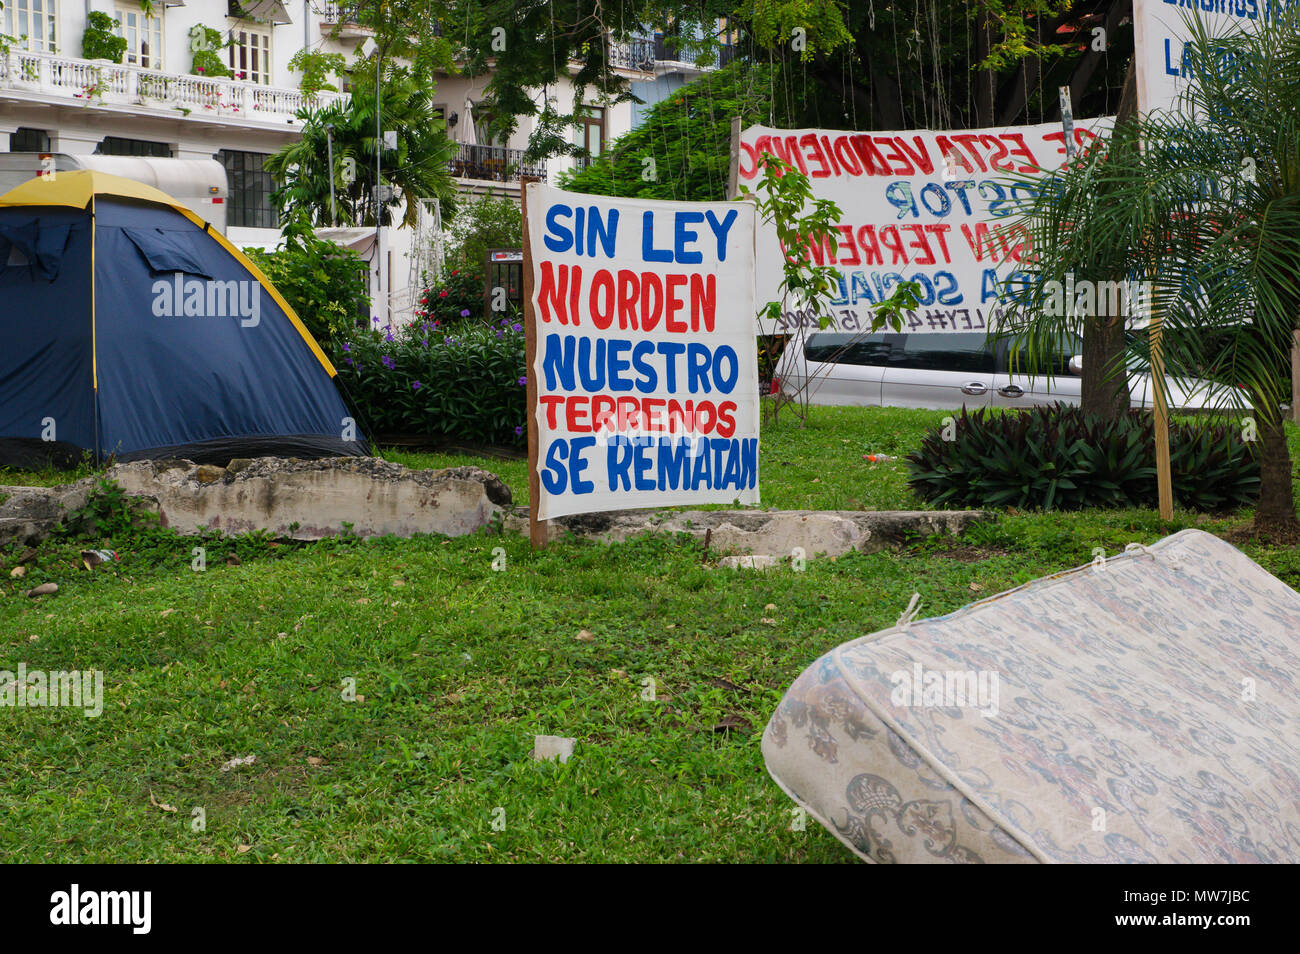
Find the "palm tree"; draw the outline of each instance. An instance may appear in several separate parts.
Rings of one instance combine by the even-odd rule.
[[[1028,228],[1041,281],[1016,289],[1004,327],[1017,335],[1017,343],[1029,369],[1046,364],[1044,344],[1066,324],[1076,331],[1079,319],[1043,313],[1048,282],[1073,270],[1076,278],[1098,282],[1121,277],[1149,282],[1151,308],[1162,320],[1162,349],[1166,371],[1175,378],[1204,377],[1208,370],[1229,386],[1224,392],[1254,410],[1262,478],[1254,528],[1259,535],[1290,537],[1300,534],[1292,488],[1292,469],[1283,426],[1283,405],[1290,399],[1290,354],[1300,312],[1300,8],[1292,6],[1253,28],[1212,36],[1198,16],[1189,18],[1188,85],[1176,108],[1118,125],[1107,145],[1062,169],[1026,207],[1021,224]],[[1142,335],[1127,344],[1129,359],[1148,358]]]
[[[355,71],[355,85],[349,101],[318,108],[307,106],[297,114],[303,128],[302,138],[267,158],[264,167],[282,183],[273,196],[285,218],[304,211],[315,226],[331,225],[330,178],[334,180],[336,216],[339,225],[374,226],[375,220],[374,200],[376,135],[374,81],[372,73],[361,67]],[[384,79],[382,95],[383,130],[396,130],[399,148],[382,152],[383,183],[393,187],[392,197],[381,206],[381,223],[390,226],[398,209],[405,205],[402,223],[412,227],[418,219],[418,198],[440,197],[446,215],[456,196],[448,165],[456,148],[447,135],[442,119],[433,112],[432,88],[418,83],[406,70],[395,66]],[[334,169],[329,169],[327,131],[332,126]]]

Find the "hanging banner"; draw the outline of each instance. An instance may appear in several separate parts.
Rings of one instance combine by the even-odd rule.
[[[1189,20],[1195,11],[1211,36],[1219,36],[1266,21],[1277,4],[1275,0],[1213,0],[1198,5],[1168,0],[1134,0],[1134,28],[1136,75],[1139,109],[1143,113],[1172,108],[1185,88],[1190,69],[1187,64],[1185,45],[1192,35]]]
[[[695,203],[622,199],[566,192],[532,182],[527,188],[528,262],[533,278],[530,314],[535,334],[535,357],[530,370],[536,386],[536,470],[540,478],[538,518],[543,520],[575,513],[713,503],[758,504],[758,371],[754,337],[754,207],[744,202]]]
[[[757,126],[743,130],[739,146],[738,182],[753,190],[761,174],[759,156],[773,153],[809,176],[815,198],[833,200],[841,210],[836,250],[808,242],[800,252],[815,264],[835,266],[839,285],[830,303],[836,328],[842,331],[870,330],[871,306],[890,296],[904,280],[920,285],[920,307],[907,315],[904,330],[910,333],[975,332],[996,328],[1001,285],[1012,278],[1028,277],[1020,265],[1029,251],[1026,237],[1013,225],[1032,187],[1010,182],[1011,177],[1054,171],[1066,160],[1065,135],[1059,123],[1007,128],[950,131],[860,132],[808,129],[786,130]],[[756,298],[758,304],[781,300],[783,250],[771,225],[759,223]],[[759,334],[781,334],[818,326],[815,318],[788,308],[778,320],[759,319]],[[1080,150],[1112,128],[1113,118],[1074,121],[1073,137]]]

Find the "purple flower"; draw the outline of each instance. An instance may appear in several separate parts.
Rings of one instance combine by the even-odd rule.
[[[350,352],[350,343],[344,342],[342,345],[342,350],[345,352]]]
[[[385,342],[392,342],[395,340],[393,335],[390,331],[385,334]]]
[[[516,436],[522,435],[523,430],[523,426],[516,426],[515,431]]]
[[[426,339],[422,339],[422,346],[426,348],[428,347],[428,340]]]
[[[379,318],[376,316],[372,318],[372,323],[376,325],[380,324],[379,323]]]
[[[351,367],[355,367],[355,363],[352,357],[349,356],[345,359],[348,366]]]
[[[511,324],[511,330],[517,332],[522,330],[522,325],[518,323]]]
[[[503,331],[497,329],[496,333],[496,337],[500,340],[503,336]]]
[[[463,309],[460,313],[461,317],[469,317],[471,313],[469,309]]]
[[[418,381],[414,381],[412,384],[412,391],[418,391],[422,384]]]
[[[527,383],[527,376],[521,376],[517,383],[521,386],[525,386]]]
[[[385,367],[391,370],[395,368],[395,361],[390,355],[384,355],[381,360]]]

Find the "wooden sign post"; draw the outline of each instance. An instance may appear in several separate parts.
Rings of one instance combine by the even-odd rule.
[[[1151,359],[1151,380],[1153,396],[1153,421],[1155,445],[1159,516],[1163,520],[1171,520],[1173,516],[1173,507],[1167,396],[1165,392],[1164,366],[1161,341],[1162,335],[1162,319],[1158,312],[1151,315],[1149,328]]]
[[[533,302],[533,266],[528,214],[528,185],[539,181],[536,177],[520,176],[523,260],[522,265],[522,286],[524,301],[524,323],[526,338],[526,416],[528,459],[529,537],[533,548],[544,548],[547,543],[547,523],[538,519],[540,504],[540,477],[538,467],[539,439],[536,410],[538,402],[538,384],[534,370],[537,346],[536,319]]]
[[[1161,341],[1162,321],[1159,312],[1152,312],[1149,327],[1151,384],[1153,393],[1153,420],[1156,461],[1159,517],[1164,520],[1172,520],[1173,510],[1167,398],[1164,386],[1164,366]],[[1121,98],[1119,122],[1166,107],[1173,103],[1153,102],[1150,84],[1154,80],[1148,64],[1143,57],[1143,49],[1156,49],[1155,37],[1144,35],[1148,29],[1148,7],[1155,0],[1134,0],[1134,32],[1136,49]],[[1133,100],[1129,100],[1129,82],[1133,82]],[[1127,112],[1130,101],[1133,105],[1133,114]]]

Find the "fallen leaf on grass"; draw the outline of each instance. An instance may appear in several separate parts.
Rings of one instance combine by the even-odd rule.
[[[245,757],[237,757],[223,764],[220,769],[224,773],[241,766],[253,764],[256,760],[256,755],[250,755]]]
[[[746,719],[740,716],[732,714],[726,716],[712,727],[712,731],[716,733],[736,731],[751,732],[753,728],[752,724]]]
[[[150,804],[164,812],[174,813],[178,811],[177,807],[161,802],[157,801],[151,790],[150,795]]]

